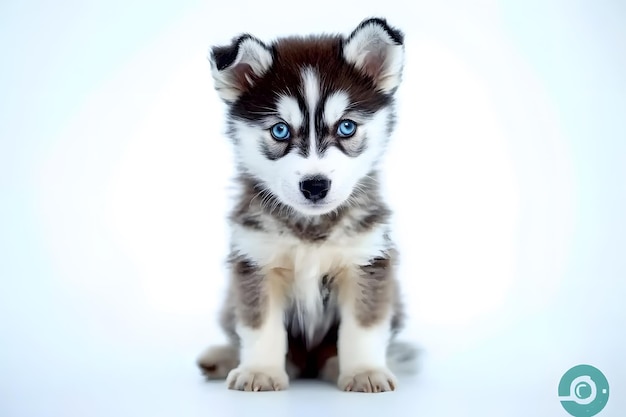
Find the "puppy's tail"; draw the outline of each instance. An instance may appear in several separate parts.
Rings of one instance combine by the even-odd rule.
[[[396,374],[415,374],[418,370],[418,363],[420,351],[416,346],[407,342],[392,340],[388,346],[387,351],[387,365],[392,372]]]

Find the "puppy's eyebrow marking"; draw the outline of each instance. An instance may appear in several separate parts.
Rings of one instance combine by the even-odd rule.
[[[280,116],[297,131],[302,125],[303,120],[303,116],[296,98],[289,96],[281,95],[277,101],[277,109]]]
[[[323,114],[324,122],[329,126],[333,126],[345,113],[349,106],[349,99],[348,94],[342,91],[338,91],[329,95],[324,106],[324,110]]]

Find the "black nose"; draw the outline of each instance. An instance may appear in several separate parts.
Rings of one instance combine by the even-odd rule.
[[[304,180],[300,182],[300,189],[305,198],[313,202],[317,202],[325,197],[330,189],[331,181],[324,177],[320,176],[314,176]]]

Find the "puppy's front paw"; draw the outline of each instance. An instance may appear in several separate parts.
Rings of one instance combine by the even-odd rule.
[[[228,375],[226,383],[229,389],[244,391],[276,391],[288,389],[289,384],[289,379],[285,370],[281,368],[264,368],[254,369],[241,366],[232,370]]]
[[[338,384],[339,388],[345,391],[362,392],[371,392],[375,393],[395,390],[397,383],[395,376],[387,369],[383,368],[381,369],[374,369],[356,372],[343,372],[338,379]]]

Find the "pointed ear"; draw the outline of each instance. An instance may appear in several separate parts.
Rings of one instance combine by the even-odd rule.
[[[373,79],[377,88],[386,93],[392,93],[400,83],[404,59],[403,33],[389,26],[384,19],[374,18],[363,21],[344,42],[343,51],[344,58],[362,72]]]
[[[210,52],[209,59],[216,89],[221,98],[228,103],[232,103],[245,92],[269,69],[273,62],[272,50],[259,40],[249,35],[243,35],[238,38],[234,39],[231,45],[213,47]]]

